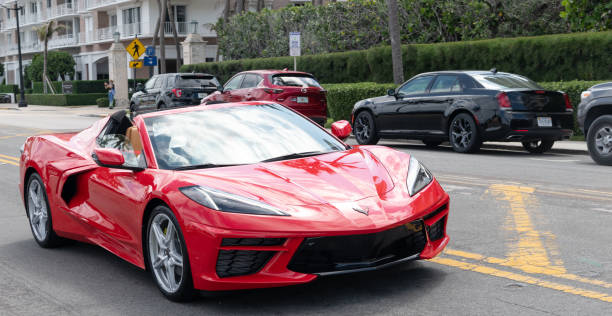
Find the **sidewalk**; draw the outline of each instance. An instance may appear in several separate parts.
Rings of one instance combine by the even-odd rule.
[[[30,105],[21,108],[16,104],[0,104],[0,111],[18,111],[25,114],[29,112],[36,113],[45,112],[45,114],[69,114],[93,117],[104,117],[115,112],[121,108],[107,109],[109,108],[100,108],[95,105],[81,106],[52,106]]]

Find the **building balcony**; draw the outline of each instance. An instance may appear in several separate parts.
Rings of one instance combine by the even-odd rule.
[[[85,6],[87,10],[92,10],[101,9],[109,7],[114,6],[120,3],[124,3],[133,2],[133,0],[86,0],[85,2]]]
[[[58,5],[53,8],[52,9],[49,14],[49,19],[57,18],[67,16],[79,15],[78,2],[75,2],[71,3],[66,3],[59,5]]]
[[[78,34],[74,34],[70,33],[71,34],[58,35],[54,35],[48,43],[48,48],[50,49],[54,48],[65,47],[74,46],[80,44],[79,40],[80,36]]]
[[[31,53],[37,53],[42,51],[43,45],[38,42],[23,42],[21,46],[22,54]],[[18,53],[18,48],[17,44],[12,44],[8,46],[2,52],[6,55],[17,55]]]

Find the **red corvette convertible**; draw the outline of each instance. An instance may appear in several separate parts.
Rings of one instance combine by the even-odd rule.
[[[449,197],[425,167],[408,154],[381,146],[350,146],[340,141],[351,133],[347,121],[334,122],[331,134],[293,110],[274,103],[250,102],[191,107],[143,114],[132,119],[121,110],[79,133],[29,137],[23,146],[20,167],[20,188],[35,241],[42,247],[54,247],[69,239],[96,244],[137,266],[150,271],[162,293],[171,300],[189,299],[197,290],[215,291],[283,286],[309,282],[320,276],[378,269],[409,260],[432,258],[442,251],[449,241],[446,231]]]

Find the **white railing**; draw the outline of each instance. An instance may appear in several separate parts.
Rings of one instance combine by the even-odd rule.
[[[22,53],[27,53],[38,52],[42,51],[42,44],[41,44],[37,42],[23,42],[21,46]],[[10,55],[11,54],[17,54],[18,52],[18,47],[16,44],[12,44],[6,48],[5,52]]]
[[[60,35],[56,35],[49,41],[48,46],[50,48],[54,48],[73,45],[78,44],[78,36],[73,35],[75,34],[69,33],[71,34]]]
[[[164,25],[164,32],[166,36],[170,35],[171,36],[173,35],[172,26],[173,23],[176,30],[177,30],[177,34],[181,36],[183,36],[189,33],[190,32],[189,30],[190,24],[186,22],[173,22],[175,23],[169,22],[165,22]]]
[[[7,30],[16,28],[16,20],[14,17],[9,20],[2,21],[2,30]]]
[[[61,17],[61,16],[78,14],[78,2],[75,1],[71,3],[66,3],[59,5],[56,6],[51,12],[51,18]]]
[[[23,25],[34,24],[44,22],[45,20],[41,13],[36,14],[38,15],[29,15],[31,14],[25,15],[25,17],[22,22],[22,20],[20,20],[20,26]]]
[[[129,2],[134,0],[86,0],[86,4],[87,9],[89,9],[107,6],[113,5],[117,3],[124,2]]]
[[[111,26],[113,27],[109,27],[98,29],[94,40],[96,41],[111,40],[113,39],[113,33],[117,31],[118,30],[117,26]]]
[[[138,35],[142,35],[142,24],[140,23],[132,23],[130,24],[124,24],[120,26],[120,30],[119,31],[121,35],[122,38],[128,37],[132,37]]]

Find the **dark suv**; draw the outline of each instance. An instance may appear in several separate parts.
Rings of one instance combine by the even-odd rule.
[[[609,82],[596,85],[581,93],[581,103],[578,105],[577,116],[579,126],[586,136],[589,153],[594,161],[600,164],[607,165],[612,165],[612,82]]]
[[[221,85],[215,76],[209,74],[197,73],[169,73],[154,76],[145,83],[145,85],[139,84],[136,90],[130,101],[130,110],[135,111],[149,110],[183,106],[198,105],[200,104],[201,99],[216,91]]]

